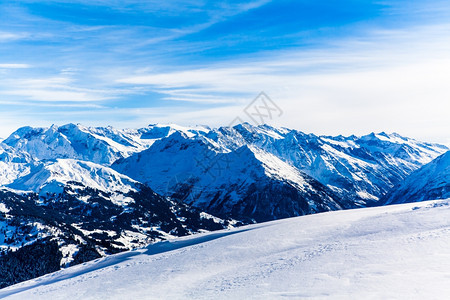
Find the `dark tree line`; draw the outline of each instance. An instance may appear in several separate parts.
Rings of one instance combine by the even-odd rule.
[[[62,258],[62,254],[59,250],[57,242],[48,238],[37,241],[37,242],[20,248],[16,251],[7,251],[4,255],[0,256],[0,288],[1,288],[50,273],[60,269],[60,262]]]

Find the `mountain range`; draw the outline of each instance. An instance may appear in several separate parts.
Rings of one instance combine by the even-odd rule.
[[[26,127],[20,128],[0,143],[0,248],[4,252],[0,257],[0,269],[30,269],[32,273],[8,278],[6,270],[0,279],[0,287],[113,253],[137,248],[155,242],[196,233],[321,212],[449,197],[449,149],[443,145],[422,142],[396,134],[374,133],[363,136],[319,136],[290,129],[244,123],[231,127],[211,128],[207,126],[150,125],[139,129],[115,129],[111,127],[87,127],[77,124],[39,128]],[[19,250],[31,258],[33,253],[54,262],[40,267],[17,259]]]

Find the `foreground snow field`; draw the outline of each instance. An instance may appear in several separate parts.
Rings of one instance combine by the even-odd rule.
[[[0,298],[16,299],[229,299],[317,298],[390,299],[421,299],[446,298],[450,293],[450,199],[382,207],[330,212],[281,220],[229,230],[197,235],[156,244],[143,249],[119,254],[80,265],[0,290]]]

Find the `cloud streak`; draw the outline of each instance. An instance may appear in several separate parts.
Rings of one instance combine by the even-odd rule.
[[[1,64],[0,62],[0,69],[26,69],[31,67],[30,65],[26,64],[19,64],[15,63]]]

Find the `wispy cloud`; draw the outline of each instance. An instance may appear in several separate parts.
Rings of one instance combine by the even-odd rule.
[[[5,42],[14,41],[26,38],[28,35],[24,33],[20,33],[10,32],[0,31],[0,43]]]
[[[29,79],[24,79],[19,82],[14,80],[5,82],[7,86],[2,85],[3,87],[0,93],[0,95],[9,95],[25,97],[25,98],[36,101],[55,102],[63,101],[70,102],[86,102],[106,100],[108,97],[100,91],[86,89],[75,87],[71,79],[64,77],[55,77],[53,78]]]
[[[3,64],[0,63],[0,69],[23,69],[30,68],[31,66],[27,64],[19,64],[15,63]]]
[[[52,102],[44,103],[41,101],[29,101],[19,100],[15,101],[7,100],[0,100],[0,104],[2,105],[23,106],[30,107],[28,106],[39,107],[61,108],[91,108],[100,109],[105,108],[104,106],[96,104],[84,103],[56,103]]]
[[[90,102],[94,104],[98,107],[107,100],[113,100],[125,95],[141,94],[140,88],[122,88],[111,86],[107,86],[91,88],[89,84],[78,80],[78,72],[74,69],[63,69],[59,76],[52,77],[20,78],[5,79],[0,82],[0,95],[4,98],[8,98],[15,97],[11,103],[21,103],[26,102],[31,105],[40,106],[44,106],[38,102],[51,103],[54,107],[58,107],[58,103],[64,103],[61,107],[69,107],[68,103]],[[74,107],[81,107],[80,104],[70,104]],[[82,106],[87,107],[84,103]]]

